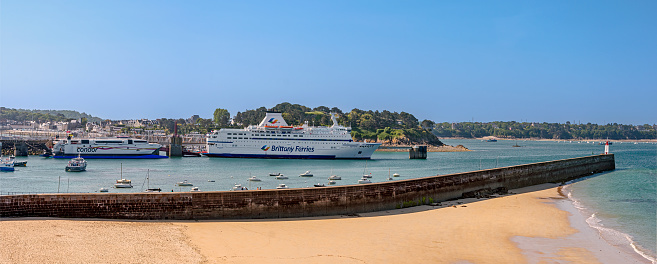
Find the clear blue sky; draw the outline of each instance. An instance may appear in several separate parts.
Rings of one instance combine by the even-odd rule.
[[[233,115],[238,111],[288,102],[314,107],[323,105],[348,111],[352,109],[406,111],[419,118],[437,121],[530,121],[652,124],[657,122],[657,1],[260,1],[46,1],[4,0],[0,4],[0,105],[12,108],[76,110],[109,119],[190,117],[193,113],[209,119],[215,108],[227,108]]]

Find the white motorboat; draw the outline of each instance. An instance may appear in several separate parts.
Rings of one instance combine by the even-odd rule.
[[[331,185],[333,185],[337,183],[333,180],[329,180],[328,184]]]
[[[258,178],[254,175],[247,179],[249,181],[260,181],[262,180]]]
[[[194,192],[200,192],[200,191],[199,187],[194,187],[189,191]]]
[[[341,180],[341,176],[336,175],[332,175],[327,178],[330,180]]]
[[[248,190],[240,184],[235,184],[231,189],[231,191],[246,190]]]
[[[70,172],[78,172],[85,171],[87,166],[87,161],[85,161],[83,157],[82,159],[79,153],[78,157],[74,158],[68,162],[67,167],[66,165],[65,171]]]
[[[284,184],[280,184],[275,188],[278,189],[288,189],[289,187]]]
[[[133,188],[132,183],[131,185],[131,180],[125,179],[119,179],[121,180],[117,180],[115,184],[114,183],[115,188]]]
[[[100,187],[99,192],[108,192],[109,191],[108,188],[101,188]]]
[[[396,173],[395,174],[394,172],[393,177],[400,177],[400,174]]]
[[[183,182],[178,182],[177,185],[180,186],[192,186],[194,185],[186,180],[181,181]]]
[[[269,173],[269,176],[277,176],[281,175],[281,173]]]
[[[370,174],[365,174],[361,177],[366,178],[372,178],[371,172]]]
[[[313,175],[310,171],[306,171],[305,173],[300,174],[300,177],[313,177]]]
[[[325,185],[321,183],[316,183],[318,184],[314,184],[314,187],[325,187]]]
[[[372,183],[369,179],[365,178],[362,178],[359,180],[358,181],[359,184],[363,184]]]
[[[276,179],[279,180],[288,179],[288,177],[283,175],[283,174],[278,175],[280,176],[276,176]]]

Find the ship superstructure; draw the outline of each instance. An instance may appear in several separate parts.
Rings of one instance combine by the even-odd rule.
[[[307,122],[300,126],[289,126],[279,112],[267,112],[265,117],[259,125],[252,125],[242,129],[220,129],[207,135],[207,156],[214,157],[259,158],[282,158],[305,159],[370,159],[374,151],[379,147],[381,143],[356,142],[351,137],[351,128],[338,125],[335,113],[330,115],[334,125],[329,127],[319,126],[309,126]]]

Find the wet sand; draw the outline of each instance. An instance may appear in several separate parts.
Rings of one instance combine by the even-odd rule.
[[[598,234],[575,217],[577,213],[563,208],[569,201],[560,195],[556,186],[545,184],[511,191],[519,194],[487,199],[467,199],[442,203],[442,206],[422,206],[360,215],[290,219],[231,221],[134,222],[70,220],[23,220],[0,221],[0,263],[32,263],[39,262],[62,263],[309,263],[647,263],[637,256],[621,251],[601,240]]]

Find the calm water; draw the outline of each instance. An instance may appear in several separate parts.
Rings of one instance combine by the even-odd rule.
[[[448,140],[444,143],[451,145],[462,144],[475,152],[429,153],[427,160],[408,160],[408,153],[376,152],[369,161],[351,160],[285,160],[208,158],[204,157],[145,160],[88,160],[87,172],[65,172],[66,159],[47,159],[35,156],[16,160],[28,160],[28,167],[16,168],[15,172],[0,173],[0,193],[17,192],[53,193],[60,192],[95,192],[102,187],[110,188],[110,192],[140,192],[147,187],[146,175],[149,170],[151,188],[160,188],[164,191],[187,191],[192,187],[177,187],[174,183],[187,180],[203,191],[226,191],[237,183],[252,189],[258,188],[273,189],[281,182],[293,188],[313,186],[316,182],[328,185],[327,177],[332,173],[342,177],[336,185],[356,184],[364,173],[371,173],[373,182],[386,181],[389,174],[398,173],[402,176],[394,179],[404,179],[514,165],[576,157],[601,153],[605,146],[583,141],[563,142],[512,141],[484,142],[477,140]],[[639,246],[654,255],[656,245],[657,201],[657,144],[614,143],[610,151],[616,155],[616,170],[575,183],[570,188],[572,196],[592,217],[592,225],[600,225],[626,235]],[[113,183],[121,177],[121,165],[123,178],[132,179],[134,189],[112,189]],[[277,172],[287,175],[289,180],[277,180],[267,174]],[[315,175],[311,178],[303,178],[298,175],[309,170]],[[250,182],[246,180],[252,175],[258,176],[262,182]],[[516,143],[523,147],[511,147]]]

